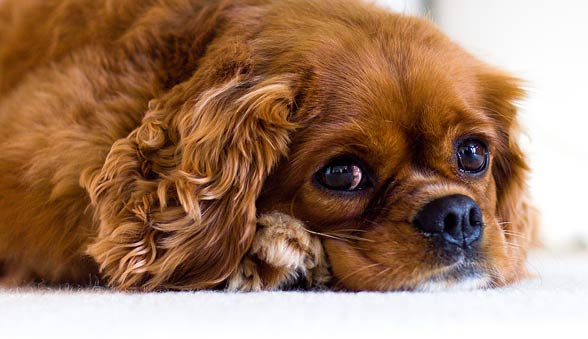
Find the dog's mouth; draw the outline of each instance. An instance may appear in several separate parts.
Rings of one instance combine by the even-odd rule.
[[[423,268],[432,265],[429,263],[421,263],[423,272],[413,279],[409,279],[409,283],[404,285],[400,290],[405,290],[421,292],[460,291],[467,291],[488,288],[494,285],[494,280],[482,263],[483,259],[477,255],[469,254],[455,258],[451,264],[446,260],[438,262],[436,268]]]
[[[477,251],[456,255],[451,259],[434,255],[414,256],[414,252],[399,256],[397,260],[393,260],[377,257],[349,243],[342,243],[335,240],[324,241],[337,284],[344,289],[358,290],[405,291],[431,292],[436,291],[465,291],[488,288],[497,285],[485,262],[483,254]]]
[[[478,265],[470,261],[462,260],[454,264],[444,268],[443,272],[435,275],[417,284],[412,290],[420,292],[457,291],[468,291],[487,288],[492,286],[493,277]]]

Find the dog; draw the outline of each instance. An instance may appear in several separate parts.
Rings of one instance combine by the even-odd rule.
[[[526,183],[528,166],[518,142],[517,101],[524,97],[521,81],[471,56],[424,19],[395,14],[357,0],[4,0],[0,5],[0,257],[3,285],[12,286],[35,282],[81,284],[102,283],[120,290],[281,289],[303,284],[345,290],[412,290],[469,289],[503,286],[526,277],[525,261],[537,227],[536,213],[528,197]]]

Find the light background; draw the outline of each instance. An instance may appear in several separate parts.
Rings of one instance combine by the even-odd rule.
[[[532,195],[542,214],[541,240],[548,246],[555,248],[586,247],[588,240],[588,209],[586,195],[588,184],[585,174],[588,170],[588,148],[585,144],[588,133],[588,114],[585,101],[588,95],[588,1],[572,0],[546,1],[519,0],[515,1],[503,0],[484,1],[460,0],[379,0],[379,4],[407,14],[424,15],[436,22],[445,33],[468,50],[487,62],[500,67],[525,80],[528,97],[520,105],[521,120],[527,133],[521,140],[528,152],[532,169],[530,184]]]

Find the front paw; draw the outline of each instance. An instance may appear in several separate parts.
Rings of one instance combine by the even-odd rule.
[[[250,249],[235,272],[230,277],[227,284],[227,289],[231,291],[253,291],[287,289],[301,283],[307,288],[321,288],[329,281],[330,277],[328,266],[320,240],[306,230],[302,222],[287,215],[276,212],[261,216],[258,221],[258,227],[254,240]]]

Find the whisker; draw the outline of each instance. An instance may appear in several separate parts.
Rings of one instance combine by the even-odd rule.
[[[381,271],[372,277],[368,280],[368,284],[371,284],[378,279],[384,275],[388,274],[393,268],[391,267],[387,267],[387,268]],[[385,280],[381,280],[378,285],[379,289],[381,290],[385,289],[383,287],[386,282]]]
[[[509,241],[505,242],[506,245],[511,247],[512,248],[516,248],[518,249],[525,248],[521,245],[516,243],[508,242]]]
[[[357,274],[361,272],[372,268],[381,265],[380,263],[374,263],[360,268],[354,271],[340,279],[339,280],[338,284],[340,284],[344,281]]]
[[[331,234],[334,235],[339,236],[346,239],[353,240],[369,242],[373,243],[377,242],[375,240],[351,235],[347,235],[335,233],[336,234]]]
[[[486,268],[486,270],[489,274],[491,279],[490,280],[489,284],[491,288],[495,288],[500,287],[499,283],[497,282],[501,281],[505,281],[503,274],[494,265],[490,265],[490,266]]]
[[[330,234],[313,231],[312,231],[308,229],[304,228],[305,231],[311,234],[319,236],[326,237],[338,240],[344,241],[348,240],[344,238],[337,235]]]
[[[511,235],[522,236],[527,236],[524,233],[511,230],[504,230],[504,233]]]
[[[372,220],[366,218],[362,218],[361,221],[369,223],[373,225],[380,225],[380,224]]]
[[[516,238],[527,241],[529,240],[529,237],[524,235],[520,234],[505,232],[504,232],[507,236]]]
[[[368,232],[368,230],[358,229],[339,229],[336,231],[343,232]]]
[[[363,250],[363,248],[356,246],[352,245],[352,241],[350,241],[355,239],[349,239],[343,236],[342,236],[335,234],[317,232],[309,230],[305,228],[304,230],[309,233],[320,237],[324,237],[342,241],[348,244],[347,246],[357,250]]]

